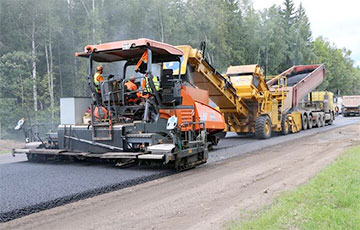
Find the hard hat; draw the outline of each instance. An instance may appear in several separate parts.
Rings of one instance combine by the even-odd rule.
[[[98,70],[96,71],[102,71],[103,69],[103,67],[102,66],[98,66],[96,69]]]

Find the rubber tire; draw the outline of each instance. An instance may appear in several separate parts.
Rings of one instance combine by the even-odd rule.
[[[321,126],[321,118],[319,117],[318,116],[315,120],[315,124],[317,128],[320,128]]]
[[[289,134],[290,131],[289,130],[290,126],[289,128],[288,116],[289,115],[285,114],[283,116],[282,114],[281,129],[281,133],[282,135],[286,135]],[[285,125],[287,122],[287,130],[285,126]]]
[[[321,116],[320,115],[319,120],[320,127],[323,127],[323,117]],[[318,127],[319,127],[319,126],[318,125]]]
[[[330,120],[328,121],[328,125],[332,125],[334,120],[334,114],[332,113],[330,113]]]
[[[321,119],[321,127],[324,127],[326,125],[325,116],[322,116]]]
[[[312,129],[314,125],[313,122],[312,117],[311,115],[308,119],[308,129]]]
[[[303,116],[302,117],[302,130],[306,130],[308,127],[308,120],[306,115],[305,115]]]
[[[255,134],[258,139],[267,139],[271,137],[272,130],[271,129],[271,122],[270,118],[266,115],[262,115],[257,118],[255,124]],[[265,128],[265,124],[268,123],[270,127],[269,131],[270,132],[266,133]]]

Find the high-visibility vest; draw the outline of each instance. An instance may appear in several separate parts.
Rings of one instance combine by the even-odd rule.
[[[149,84],[148,77],[145,77],[143,81],[144,82],[143,84],[144,92],[151,92],[151,88]],[[153,76],[153,78],[152,78],[156,91],[159,91],[160,89],[160,84],[158,78],[159,77]]]
[[[103,82],[104,80],[100,73],[98,72],[96,72],[94,76],[94,84],[97,90],[100,90],[99,83],[99,82]]]
[[[131,91],[136,91],[137,89],[137,85],[134,83],[130,81],[129,81],[125,83],[126,88]],[[140,99],[141,95],[141,93],[137,91],[136,94],[136,98],[130,98],[126,101],[131,102],[136,102]]]
[[[125,87],[126,86],[128,90],[133,91],[137,90],[137,85],[134,83],[130,81],[129,81],[125,83]]]

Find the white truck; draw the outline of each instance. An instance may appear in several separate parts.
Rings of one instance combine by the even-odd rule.
[[[353,116],[360,115],[360,95],[355,95],[351,96],[343,96],[342,104],[342,108],[343,116],[346,117],[353,115]]]

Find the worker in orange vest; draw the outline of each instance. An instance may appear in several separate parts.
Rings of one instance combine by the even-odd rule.
[[[137,91],[135,95],[135,92],[134,94],[130,94],[130,96],[129,96],[127,101],[133,103],[137,103],[139,100],[141,96],[141,94],[138,90],[137,92],[138,88],[137,85],[135,83],[135,77],[133,76],[131,76],[129,81],[128,81],[124,84],[129,91]]]
[[[98,93],[100,93],[100,83],[104,81],[104,79],[101,74],[103,73],[103,68],[102,66],[98,66],[96,69],[97,71],[94,76],[94,79],[93,79],[95,87]]]
[[[337,105],[335,108],[336,116],[340,115],[339,114],[339,107]]]
[[[152,92],[151,88],[150,88],[148,76],[146,72],[148,61],[148,53],[146,50],[142,55],[140,59],[135,67],[135,72],[139,72],[145,74],[145,76],[142,81],[141,84],[143,90],[143,94],[142,97],[144,98],[148,98],[150,93]],[[156,92],[160,90],[160,83],[158,77],[154,76],[152,78],[155,88]]]

